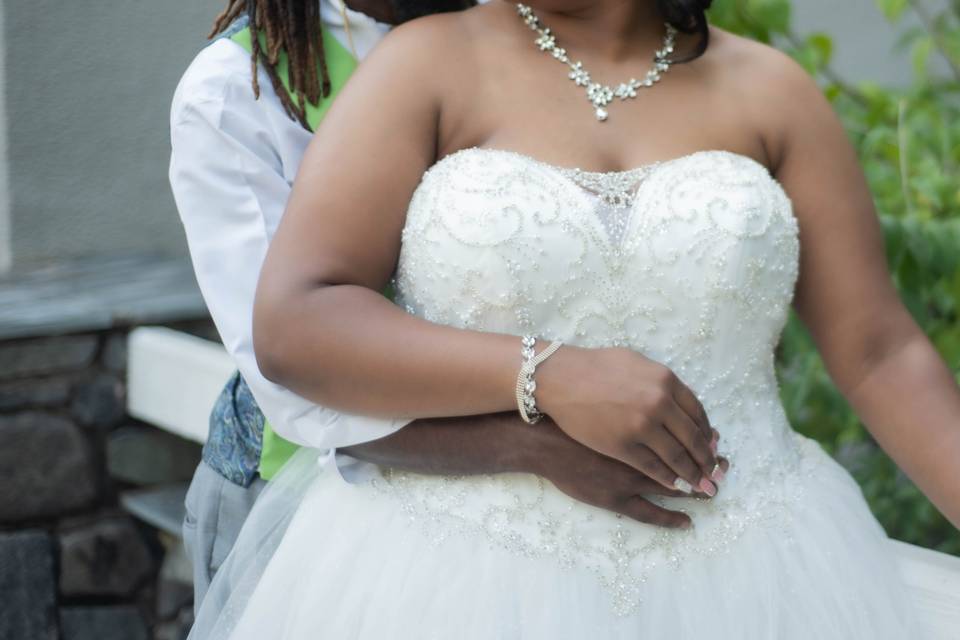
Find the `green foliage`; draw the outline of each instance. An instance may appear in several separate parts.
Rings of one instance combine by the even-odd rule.
[[[834,41],[827,34],[798,35],[791,30],[790,0],[716,0],[710,14],[713,24],[784,49],[817,78],[839,114],[859,154],[881,217],[892,276],[908,309],[960,379],[960,2],[954,1],[938,13],[928,10],[921,0],[876,0],[877,8],[893,23],[911,15],[920,26],[906,30],[898,46],[912,61],[916,79],[911,87],[895,87],[848,83],[830,67]],[[785,330],[778,355],[785,407],[798,430],[815,439],[847,466],[858,480],[875,514],[892,537],[960,555],[960,536],[879,448],[831,382],[807,332],[794,316]]]

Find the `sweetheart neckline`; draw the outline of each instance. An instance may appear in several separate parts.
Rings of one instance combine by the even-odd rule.
[[[708,155],[721,155],[747,162],[762,169],[765,174],[782,189],[782,185],[770,172],[769,168],[751,156],[741,153],[723,149],[704,149],[691,152],[671,158],[645,163],[629,169],[610,171],[599,171],[585,170],[578,167],[567,167],[550,163],[519,151],[489,147],[472,146],[455,151],[441,158],[430,167],[429,172],[443,164],[459,156],[471,153],[489,153],[518,158],[539,166],[561,173],[577,172],[588,175],[601,176],[618,176],[644,172]]]
[[[760,169],[764,175],[786,200],[788,215],[796,226],[799,227],[799,221],[793,208],[791,198],[782,184],[765,165],[749,155],[723,149],[705,149],[695,151],[671,158],[647,163],[628,170],[597,172],[555,165],[518,151],[488,147],[471,146],[461,149],[446,155],[431,166],[425,173],[417,190],[423,187],[427,177],[442,166],[460,157],[473,153],[484,153],[522,160],[533,165],[554,173],[568,181],[572,181],[569,173],[578,172],[588,176],[613,177],[645,172],[649,174],[656,170],[705,156],[722,156],[739,161]]]

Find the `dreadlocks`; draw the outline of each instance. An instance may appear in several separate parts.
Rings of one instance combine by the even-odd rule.
[[[306,103],[315,104],[331,93],[331,86],[322,43],[319,2],[315,0],[228,0],[228,5],[216,19],[209,38],[221,33],[237,19],[244,15],[248,16],[252,48],[251,59],[253,92],[257,98],[260,94],[257,66],[261,62],[287,114],[309,130],[306,114]],[[288,75],[289,93],[284,87],[276,70],[281,51],[285,51],[288,58]],[[263,47],[260,41],[261,35],[264,39]]]

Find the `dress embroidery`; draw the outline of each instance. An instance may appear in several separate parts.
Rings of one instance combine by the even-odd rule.
[[[788,314],[798,270],[798,225],[786,194],[764,167],[748,157],[724,151],[700,152],[626,172],[592,173],[555,167],[517,153],[470,148],[443,159],[425,175],[409,207],[396,281],[398,300],[409,312],[443,325],[518,335],[529,333],[586,347],[627,346],[667,365],[696,392],[721,435],[721,451],[733,464],[717,498],[710,501],[663,499],[658,502],[689,512],[696,522],[693,531],[665,530],[637,523],[574,501],[545,481],[526,474],[441,479],[388,469],[374,483],[384,499],[396,500],[438,545],[451,536],[480,535],[493,545],[525,556],[551,556],[564,565],[595,571],[621,615],[635,611],[642,582],[653,566],[679,564],[692,555],[723,552],[749,527],[786,525],[807,473],[813,473],[822,456],[810,454],[816,446],[792,432],[780,403],[773,354]]]

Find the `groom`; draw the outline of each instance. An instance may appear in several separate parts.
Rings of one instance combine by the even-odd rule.
[[[531,427],[512,414],[414,421],[350,420],[347,429],[337,415],[267,381],[257,368],[252,346],[252,311],[258,275],[270,241],[282,215],[301,157],[325,111],[358,63],[392,25],[428,13],[461,9],[471,0],[347,0],[348,9],[337,0],[231,0],[213,27],[218,38],[196,57],[179,84],[172,104],[170,180],[189,244],[198,281],[222,341],[240,369],[224,389],[212,413],[208,442],[188,493],[184,540],[195,567],[195,607],[199,605],[215,572],[230,551],[259,491],[300,445],[337,450],[344,475],[362,473],[365,464],[376,463],[431,474],[465,474],[523,472],[539,474],[576,499],[646,522],[667,527],[690,526],[688,516],[661,508],[642,498],[646,495],[677,495],[631,468],[580,445],[547,423]]]

